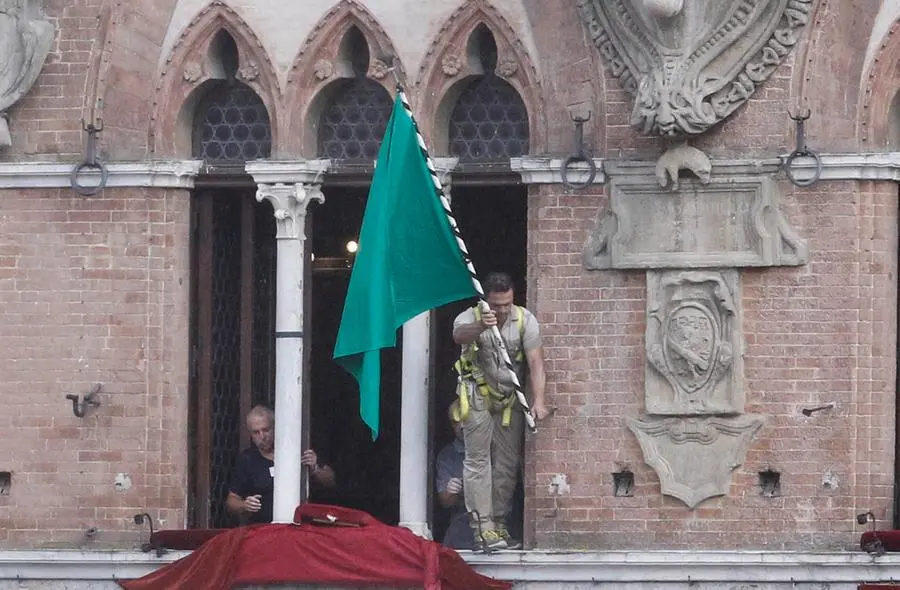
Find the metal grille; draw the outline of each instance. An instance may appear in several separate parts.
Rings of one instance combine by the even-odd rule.
[[[502,160],[528,153],[529,131],[527,110],[517,91],[509,83],[494,75],[485,75],[471,82],[460,96],[451,114],[449,124],[449,141],[450,153],[464,161]]]
[[[276,261],[275,221],[272,208],[266,201],[255,205],[254,258],[254,293],[252,361],[253,370],[252,379],[252,396],[251,405],[263,404],[274,408],[275,343]]]
[[[343,83],[342,87],[337,89],[333,100],[322,115],[319,128],[318,143],[318,155],[332,159],[359,160],[375,160],[393,107],[391,97],[381,85],[367,78],[358,77]]]
[[[201,104],[196,116],[194,157],[207,161],[230,162],[238,162],[270,157],[271,151],[271,125],[266,108],[259,96],[248,86],[238,83],[230,85],[221,85],[211,91]]]
[[[241,419],[240,412],[240,340],[241,250],[240,234],[241,206],[237,199],[216,199],[213,224],[212,342],[212,410],[210,462],[211,467],[210,514],[212,527],[229,526],[232,522],[231,516],[224,510],[233,465],[239,451]]]

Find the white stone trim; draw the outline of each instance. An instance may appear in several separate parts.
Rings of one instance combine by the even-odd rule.
[[[875,557],[862,552],[830,553],[755,552],[751,551],[622,551],[569,553],[532,551],[500,553],[491,556],[469,555],[465,559],[482,574],[501,579],[520,581],[615,583],[687,582],[732,583],[799,583],[810,582],[829,583],[900,579],[900,553]]]
[[[517,172],[521,175],[523,184],[562,184],[561,166],[565,158],[557,157],[524,156],[510,159],[510,167],[513,172]],[[574,171],[570,180],[576,182],[582,182],[586,180],[588,168],[586,163],[580,162],[572,165],[570,169]],[[593,162],[596,168],[596,173],[592,184],[602,184],[606,182],[606,176],[603,169],[603,160],[599,158],[594,158]]]
[[[280,184],[318,184],[322,182],[323,177],[331,164],[331,159],[304,160],[256,160],[245,163],[246,172],[251,175],[256,183],[269,185]]]
[[[128,162],[106,164],[108,171],[107,188],[143,187],[189,189],[194,186],[194,180],[203,164],[200,160],[174,160],[172,161]],[[75,165],[67,163],[49,162],[0,162],[0,189],[55,188],[71,188],[71,175]],[[90,186],[97,174],[85,171],[80,177],[80,182]]]
[[[664,582],[679,583],[835,583],[900,579],[900,553],[875,556],[861,552],[827,553],[729,551],[623,551],[589,552],[522,551],[498,553],[490,556],[461,552],[465,560],[485,575],[517,582],[656,583]],[[189,554],[183,551],[170,552],[157,559],[154,553],[38,550],[34,551],[0,551],[0,580],[105,580],[137,578]]]

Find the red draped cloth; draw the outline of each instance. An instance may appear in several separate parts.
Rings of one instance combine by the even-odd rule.
[[[308,504],[297,508],[294,524],[265,524],[232,529],[213,536],[190,555],[136,580],[119,581],[120,586],[128,590],[220,590],[244,584],[309,583],[327,583],[350,586],[385,585],[433,590],[509,590],[513,584],[479,575],[453,550],[434,542],[422,539],[406,529],[385,525],[364,512],[331,506]]]

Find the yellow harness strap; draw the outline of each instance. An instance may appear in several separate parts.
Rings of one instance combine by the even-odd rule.
[[[508,426],[511,421],[512,409],[515,399],[514,394],[504,395],[498,392],[487,383],[482,373],[473,371],[476,366],[474,362],[478,348],[477,340],[464,349],[460,357],[453,366],[459,375],[458,381],[457,394],[459,398],[459,421],[465,420],[469,411],[469,382],[474,381],[478,392],[483,396],[497,402],[501,402],[503,406],[502,421],[502,426]],[[515,305],[520,336],[520,341],[524,341],[524,308]],[[477,321],[481,321],[481,309],[477,304],[473,309]],[[521,362],[524,357],[523,349],[520,345],[520,349],[516,356],[515,362]]]

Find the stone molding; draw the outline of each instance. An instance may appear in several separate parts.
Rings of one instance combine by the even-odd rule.
[[[592,42],[604,58],[612,74],[619,79],[624,89],[635,96],[631,124],[645,134],[678,137],[700,135],[728,117],[747,101],[792,51],[810,17],[816,0],[720,0],[714,3],[686,2],[662,2],[658,0],[578,0],[578,8]]]
[[[108,174],[106,188],[120,188],[139,187],[181,189],[193,188],[195,179],[203,164],[198,160],[175,160],[171,161],[127,162],[107,164]],[[71,188],[71,176],[74,164],[50,162],[14,162],[0,164],[0,189],[59,188]],[[85,171],[82,175],[83,181],[88,184],[93,182],[95,174]]]
[[[314,201],[324,203],[324,196],[321,189],[321,182],[330,164],[330,160],[291,161],[254,161],[246,164],[246,170],[254,179],[258,186],[256,198],[259,202],[266,200],[273,206],[276,223],[276,239],[305,240],[305,221],[309,204]]]
[[[784,584],[786,590],[794,584],[827,584],[844,583],[853,588],[861,580],[884,581],[900,579],[900,553],[875,556],[860,552],[711,551],[707,550],[669,551],[626,550],[622,551],[540,551],[502,552],[487,556],[461,552],[464,559],[480,573],[497,578],[520,582],[618,583],[679,584],[686,588],[692,583]],[[61,550],[0,551],[0,581],[61,580],[102,582],[139,577],[190,554],[182,551],[170,552],[157,559],[153,553]]]
[[[510,159],[510,168],[521,175],[523,184],[562,184],[562,165],[565,159],[564,157],[523,156]],[[571,181],[577,183],[587,178],[588,170],[588,164],[579,161],[570,167]],[[603,184],[608,180],[603,170],[603,160],[599,158],[594,158],[593,162],[596,168],[596,173],[592,184]]]

